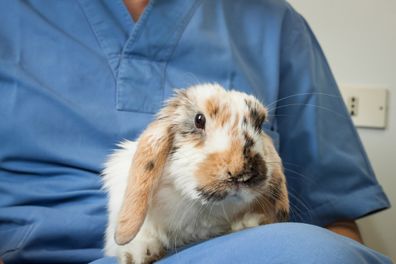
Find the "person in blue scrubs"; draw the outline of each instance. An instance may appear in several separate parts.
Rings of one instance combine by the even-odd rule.
[[[122,139],[136,139],[175,88],[184,88],[197,83],[216,82],[229,89],[237,89],[254,95],[270,109],[269,120],[263,128],[273,139],[284,162],[291,202],[291,222],[257,227],[196,244],[169,254],[161,263],[391,263],[388,258],[347,237],[337,234],[342,229],[354,239],[360,240],[354,220],[389,207],[389,202],[377,181],[341,98],[334,79],[320,47],[305,20],[284,0],[219,1],[197,0],[153,0],[139,7],[122,0],[34,1],[5,0],[0,3],[0,258],[6,263],[116,263],[115,257],[103,257],[103,236],[107,220],[106,195],[101,188],[101,172],[105,159]]]

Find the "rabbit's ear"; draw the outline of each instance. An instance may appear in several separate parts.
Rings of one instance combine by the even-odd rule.
[[[286,177],[285,177],[281,159],[278,154],[273,144],[272,139],[268,135],[264,134],[262,137],[267,155],[267,159],[270,161],[272,169],[270,179],[268,183],[268,188],[267,199],[273,207],[274,213],[272,221],[277,222],[285,222],[289,220],[289,200],[287,186]]]
[[[278,222],[287,222],[289,219],[289,202],[288,195],[285,178],[281,168],[274,169],[270,180],[267,185],[266,192],[259,196],[254,202],[251,208],[252,212],[262,215],[263,217],[261,224],[268,224]]]
[[[118,217],[118,221],[115,234],[115,240],[118,245],[124,245],[133,239],[139,231],[145,219],[152,194],[158,184],[161,175],[173,142],[173,134],[169,126],[167,127],[161,119],[158,119],[148,127],[139,138],[137,148],[133,158],[129,173],[127,185],[121,209]]]
[[[282,169],[279,165],[279,167],[275,168],[272,174],[272,178],[269,184],[270,188],[270,193],[271,197],[270,199],[273,203],[275,211],[274,220],[276,222],[285,222],[289,220],[289,201],[285,175],[284,174]]]

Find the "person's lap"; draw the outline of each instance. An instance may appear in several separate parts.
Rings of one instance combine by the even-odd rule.
[[[219,237],[187,247],[171,254],[158,262],[162,264],[179,263],[305,263],[319,263],[323,264],[332,263],[391,263],[390,259],[373,250],[350,239],[343,237],[325,229],[316,226],[298,223],[282,223],[280,224],[274,224],[253,228]],[[117,263],[116,258],[112,257],[107,257],[91,262],[95,264],[104,264]]]

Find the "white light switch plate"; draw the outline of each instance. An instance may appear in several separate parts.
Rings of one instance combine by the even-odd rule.
[[[374,87],[370,88],[368,87],[342,86],[340,90],[348,109],[354,123],[356,127],[373,128],[386,128],[387,122],[388,96],[388,92],[386,89]]]

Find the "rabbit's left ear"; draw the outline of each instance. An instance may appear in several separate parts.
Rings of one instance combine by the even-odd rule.
[[[115,240],[118,245],[124,245],[133,239],[140,229],[144,221],[152,194],[158,184],[160,177],[162,173],[169,153],[173,143],[173,134],[169,126],[167,127],[163,120],[157,119],[145,130],[138,140],[138,145],[132,161],[129,173],[126,191],[123,199],[123,203],[118,218],[118,222],[115,234]]]

